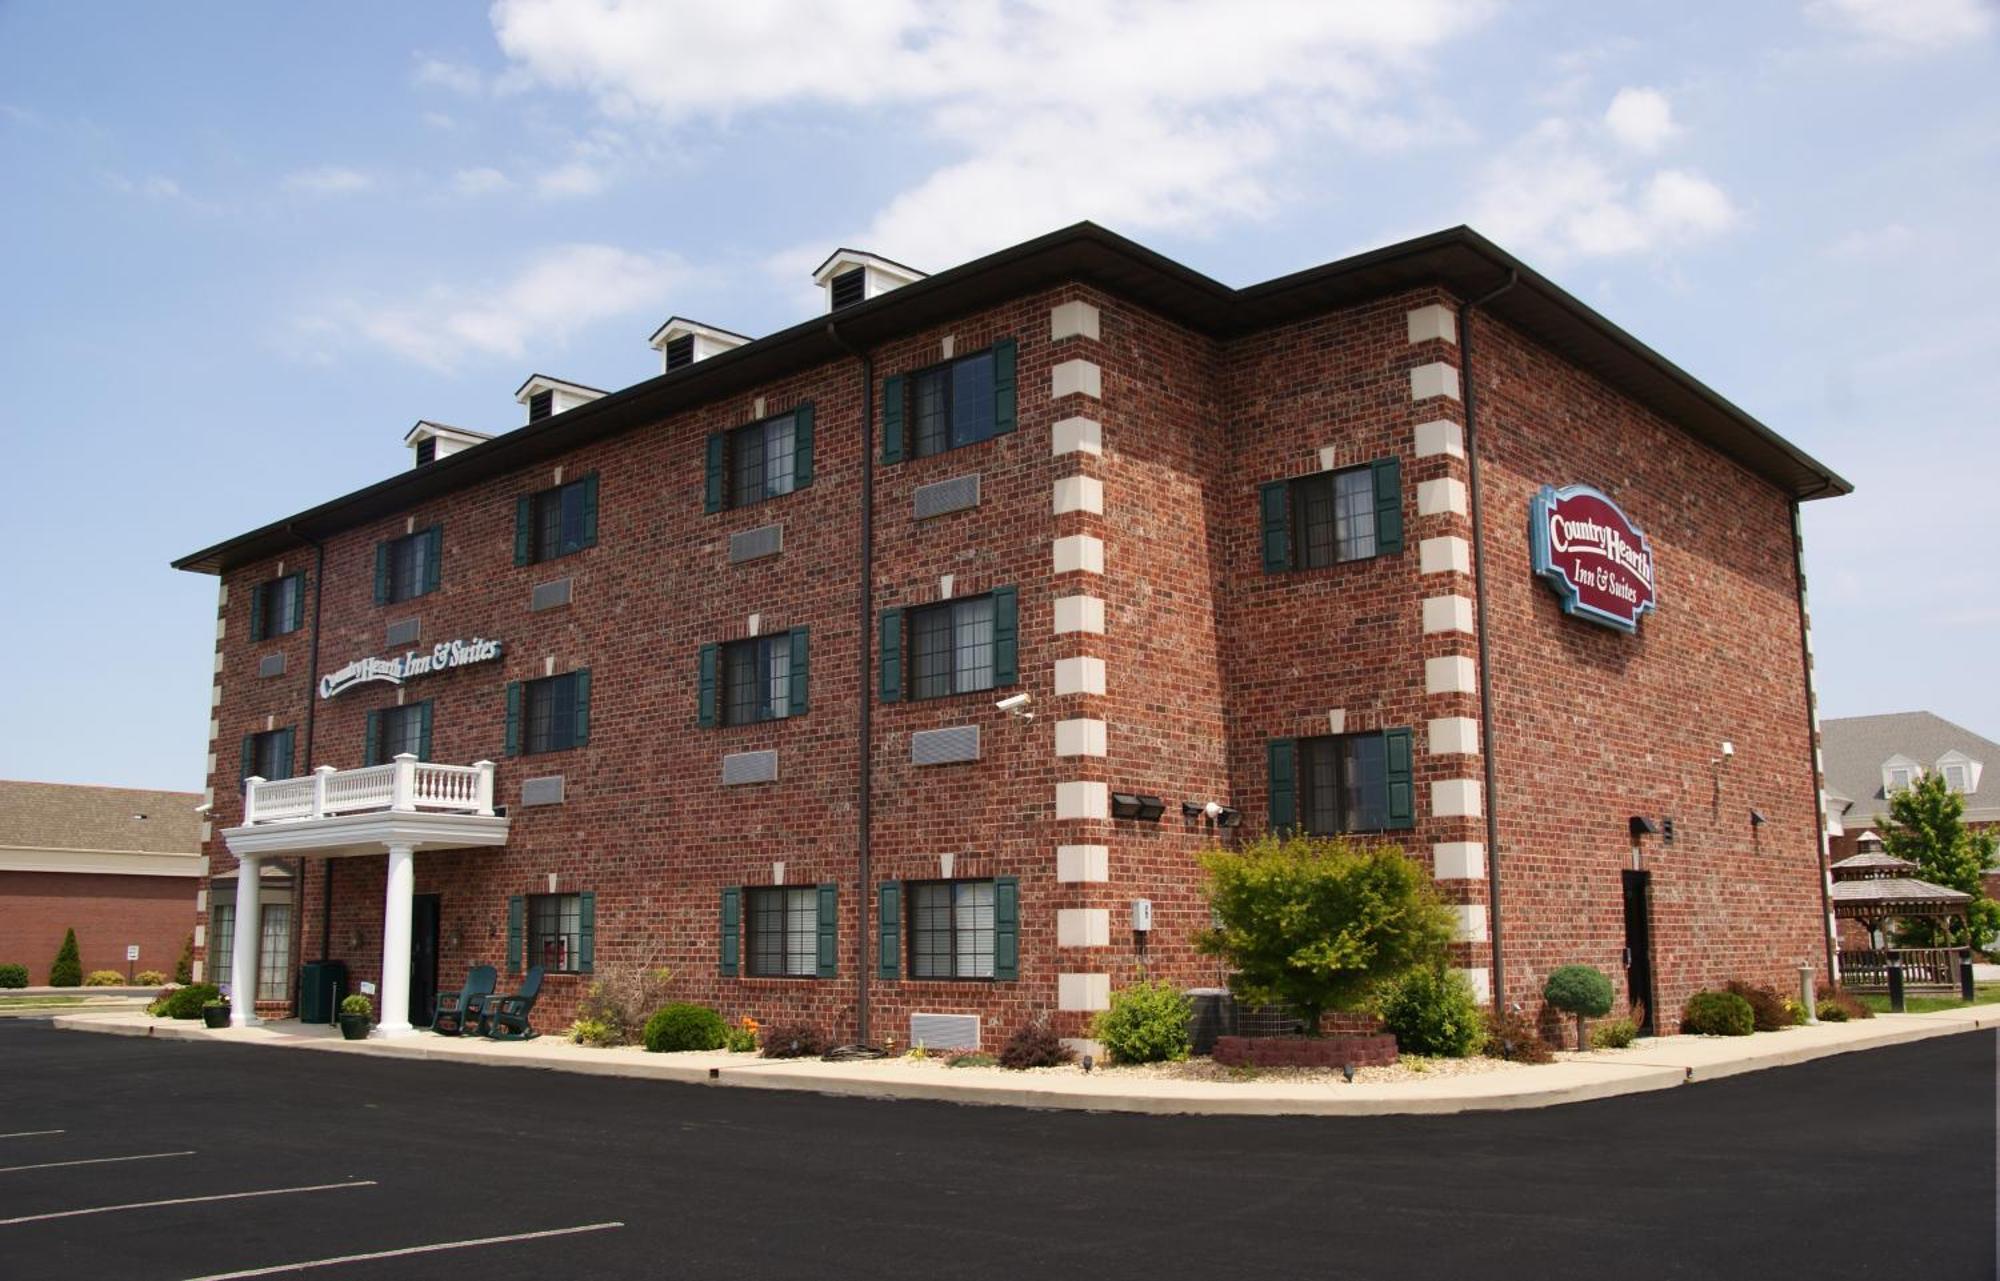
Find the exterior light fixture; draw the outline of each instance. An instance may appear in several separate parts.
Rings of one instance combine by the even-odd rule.
[[[1766,816],[1759,810],[1752,808],[1750,811],[1750,821],[1753,828],[1759,828],[1767,822]]]
[[[1356,1068],[1354,1064],[1350,1062],[1342,1065],[1342,1073],[1345,1083],[1352,1085],[1356,1074]]]
[[[1213,800],[1203,803],[1188,800],[1181,803],[1181,811],[1183,818],[1189,821],[1207,820],[1224,829],[1239,826],[1242,820],[1241,812]]]
[[[1660,831],[1663,845],[1673,845],[1675,838],[1675,821],[1671,816],[1660,819]]]
[[[1661,830],[1658,824],[1646,816],[1634,815],[1629,818],[1628,823],[1631,837],[1635,841],[1649,835],[1659,835]]]
[[[1091,1072],[1094,1065],[1094,1060],[1093,1056],[1089,1054],[1085,1054],[1082,1058],[1081,1063],[1082,1070],[1086,1075]]]
[[[1191,821],[1205,817],[1205,806],[1196,802],[1184,800],[1181,804],[1181,812],[1184,819]]]
[[[1115,792],[1111,794],[1111,810],[1113,818],[1126,818],[1149,822],[1158,822],[1166,811],[1164,799],[1156,795]]]
[[[1142,795],[1138,797],[1139,803],[1138,817],[1141,821],[1156,822],[1161,819],[1165,811],[1165,803],[1163,798],[1153,795]]]

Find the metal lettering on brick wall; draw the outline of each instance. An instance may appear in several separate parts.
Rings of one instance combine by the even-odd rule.
[[[353,661],[323,677],[318,686],[319,697],[328,699],[355,685],[377,681],[400,685],[409,678],[499,659],[503,649],[501,641],[475,637],[470,639],[441,642],[428,651],[412,650],[393,658],[364,658]]]
[[[1545,485],[1531,502],[1532,570],[1556,591],[1565,613],[1628,633],[1636,633],[1640,618],[1656,606],[1655,561],[1647,538],[1609,497],[1590,486],[1574,485],[1559,489]]]

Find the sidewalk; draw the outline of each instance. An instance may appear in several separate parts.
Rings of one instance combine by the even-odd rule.
[[[956,1068],[899,1059],[849,1063],[762,1059],[723,1051],[652,1055],[636,1048],[600,1049],[577,1046],[550,1034],[528,1043],[501,1043],[418,1034],[393,1040],[344,1041],[334,1027],[281,1021],[248,1028],[208,1029],[196,1021],[154,1019],[141,1014],[64,1013],[51,1021],[62,1030],[551,1070],[747,1088],[802,1090],[861,1097],[926,1099],[988,1105],[1166,1114],[1305,1115],[1413,1114],[1532,1108],[1654,1090],[1937,1036],[2000,1027],[2000,1004],[1927,1014],[1890,1015],[1844,1024],[1830,1023],[1738,1038],[1680,1036],[1646,1039],[1628,1050],[1573,1055],[1551,1065],[1506,1067],[1474,1074],[1388,1082],[1198,1081],[1165,1079],[1112,1069],[1093,1073]]]

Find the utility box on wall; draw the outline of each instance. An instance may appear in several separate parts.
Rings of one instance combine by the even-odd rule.
[[[306,962],[301,968],[299,1003],[299,1018],[302,1023],[331,1024],[345,989],[346,969],[343,961]]]

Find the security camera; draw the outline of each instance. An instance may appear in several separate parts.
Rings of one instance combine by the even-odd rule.
[[[192,808],[196,814],[207,814],[212,808],[212,803],[204,803]]]
[[[1033,719],[1033,713],[1027,710],[1032,702],[1032,696],[1024,691],[999,700],[995,704],[996,709],[1024,719]]]
[[[1721,755],[1724,761],[1734,757],[1735,751],[1733,741],[1725,740],[1721,744]]]
[[[1203,810],[1204,815],[1212,821],[1220,818],[1226,808],[1218,802],[1211,800],[1204,805]]]

